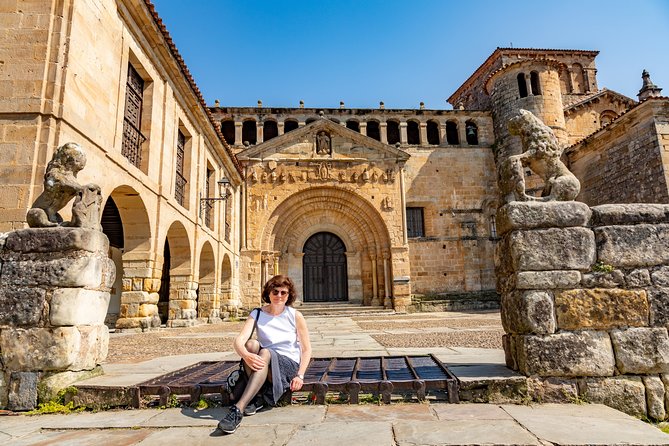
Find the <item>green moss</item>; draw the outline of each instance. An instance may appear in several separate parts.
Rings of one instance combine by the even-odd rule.
[[[27,415],[54,414],[54,413],[61,414],[67,414],[77,412],[85,411],[85,406],[75,406],[71,398],[69,402],[65,404],[65,399],[66,395],[73,396],[77,394],[77,390],[76,387],[70,386],[59,391],[54,399],[44,403],[40,403],[36,409],[26,412]]]

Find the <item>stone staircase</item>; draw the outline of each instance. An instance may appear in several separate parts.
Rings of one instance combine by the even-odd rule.
[[[353,304],[348,302],[324,302],[322,303],[304,303],[296,308],[305,316],[356,316],[379,315],[390,315],[396,312],[392,309],[386,309],[382,306],[365,306],[357,304]]]

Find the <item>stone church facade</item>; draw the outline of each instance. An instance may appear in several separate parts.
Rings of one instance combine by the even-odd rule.
[[[497,48],[449,98],[454,110],[372,108],[297,108],[207,106],[150,0],[100,0],[96,2],[9,2],[1,17],[8,31],[1,36],[3,58],[14,62],[0,65],[0,135],[0,231],[24,227],[25,212],[40,192],[44,167],[56,147],[71,140],[84,146],[90,160],[79,181],[99,183],[105,200],[103,222],[118,273],[109,312],[109,323],[123,329],[148,329],[162,322],[174,327],[216,321],[239,308],[248,309],[258,305],[261,285],[274,273],[290,274],[297,282],[301,303],[338,301],[408,310],[415,295],[477,295],[494,292],[495,213],[497,208],[495,159],[521,151],[518,139],[509,135],[505,123],[522,108],[531,111],[553,129],[565,149],[565,161],[582,182],[580,199],[590,205],[619,202],[667,202],[669,198],[669,102],[646,75],[637,101],[597,85],[595,51]],[[526,180],[536,195],[543,184],[528,170]]]

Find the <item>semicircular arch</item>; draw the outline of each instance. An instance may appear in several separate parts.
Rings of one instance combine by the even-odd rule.
[[[115,188],[111,192],[107,201],[111,198],[115,204],[118,210],[123,228],[124,252],[126,253],[134,251],[143,252],[149,252],[151,247],[151,227],[152,227],[146,207],[138,191],[127,185],[123,185]]]

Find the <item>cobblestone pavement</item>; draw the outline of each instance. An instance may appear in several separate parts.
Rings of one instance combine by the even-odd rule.
[[[357,332],[365,337],[370,336],[382,347],[404,348],[453,347],[495,349],[502,349],[501,338],[503,334],[499,313],[495,311],[479,312],[418,313],[399,315],[374,315],[345,318],[351,323],[330,325],[327,317],[307,316],[307,322],[315,345],[320,345],[318,340],[338,332],[351,333]],[[228,352],[232,351],[232,342],[244,323],[241,322],[225,322],[218,324],[204,324],[188,328],[173,328],[144,333],[111,333],[107,363],[132,363],[167,356],[199,353]],[[343,347],[343,339],[337,344],[332,343],[331,347]],[[346,338],[352,347],[356,345],[354,339]]]

